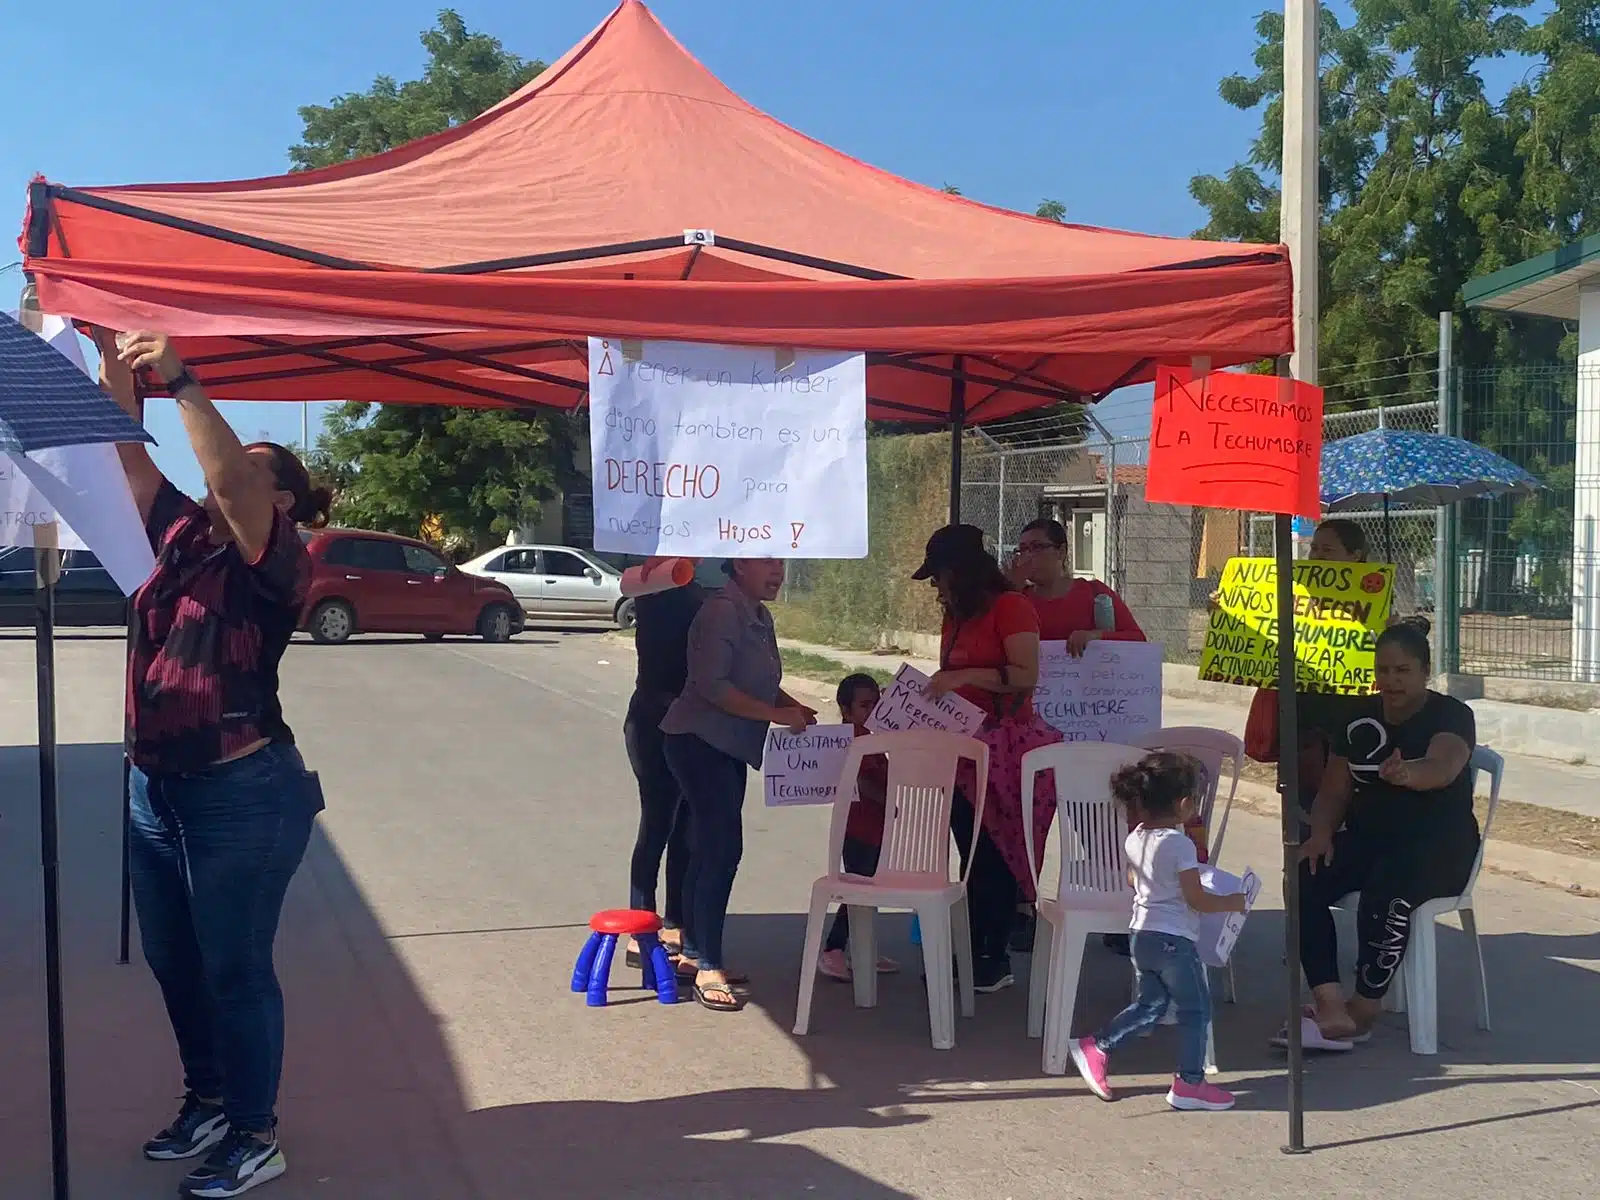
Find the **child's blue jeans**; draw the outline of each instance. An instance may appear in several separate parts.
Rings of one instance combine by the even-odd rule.
[[[1178,1077],[1195,1085],[1205,1080],[1205,1055],[1211,1012],[1208,979],[1195,942],[1188,938],[1160,932],[1134,931],[1131,935],[1132,958],[1139,973],[1138,996],[1094,1038],[1100,1050],[1108,1054],[1129,1039],[1156,1023],[1171,1004],[1176,1010],[1180,1043]]]

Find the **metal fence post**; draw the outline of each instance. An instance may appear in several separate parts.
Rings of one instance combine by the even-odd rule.
[[[1435,549],[1433,609],[1434,615],[1434,654],[1437,672],[1447,673],[1453,670],[1451,649],[1454,639],[1449,613],[1448,597],[1452,590],[1450,577],[1453,561],[1447,551],[1449,505],[1440,505],[1435,512]],[[1437,432],[1447,434],[1447,404],[1452,354],[1452,320],[1450,312],[1441,312],[1439,316],[1438,391]]]

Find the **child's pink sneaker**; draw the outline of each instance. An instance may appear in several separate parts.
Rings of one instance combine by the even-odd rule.
[[[1234,1107],[1235,1099],[1232,1093],[1208,1082],[1191,1084],[1176,1076],[1165,1099],[1172,1108],[1181,1111],[1225,1111]]]
[[[1114,1096],[1107,1077],[1107,1057],[1091,1036],[1072,1041],[1070,1048],[1071,1057],[1084,1081],[1100,1099],[1112,1102]]]

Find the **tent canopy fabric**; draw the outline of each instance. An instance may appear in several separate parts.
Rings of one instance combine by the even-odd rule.
[[[962,379],[968,418],[983,421],[1066,399],[1089,399],[1153,373],[1154,360],[1206,355],[1217,367],[1288,352],[1292,338],[1290,269],[1284,248],[1156,237],[1056,223],[949,196],[868,166],[792,130],[734,95],[672,38],[641,2],[625,0],[596,30],[524,88],[474,120],[383,154],[308,172],[247,181],[77,189],[37,180],[31,189],[22,245],[48,310],[119,327],[150,326],[169,330],[219,398],[574,406],[585,393],[587,334],[868,350],[872,416],[944,422],[952,416],[952,382]]]

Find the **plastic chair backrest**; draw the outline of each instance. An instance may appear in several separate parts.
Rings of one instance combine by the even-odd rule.
[[[1465,905],[1470,902],[1477,877],[1482,864],[1487,843],[1498,807],[1504,768],[1504,761],[1501,755],[1486,746],[1478,746],[1473,751],[1469,761],[1472,772],[1474,795],[1476,791],[1477,774],[1482,771],[1490,776],[1490,797],[1489,806],[1481,833],[1480,846],[1466,884],[1461,893],[1461,902]]]
[[[1243,741],[1231,732],[1207,727],[1184,726],[1163,728],[1138,739],[1136,744],[1152,750],[1161,749],[1186,753],[1200,761],[1208,775],[1206,792],[1202,799],[1201,817],[1207,834],[1206,844],[1209,859],[1213,864],[1218,861],[1232,805],[1236,797],[1244,755]],[[1231,760],[1231,783],[1219,823],[1214,825],[1224,760]]]
[[[1138,762],[1146,752],[1143,748],[1112,743],[1068,742],[1039,747],[1026,753],[1022,761],[1022,813],[1025,844],[1037,895],[1039,856],[1034,844],[1033,803],[1037,776],[1046,770],[1053,773],[1057,801],[1056,824],[1061,844],[1061,871],[1058,895],[1087,892],[1115,895],[1129,890],[1125,844],[1129,830],[1127,814],[1110,796],[1110,776],[1120,767]]]
[[[989,750],[983,742],[959,734],[932,730],[913,730],[865,735],[855,739],[843,763],[831,823],[827,869],[830,874],[838,869],[850,804],[854,800],[862,758],[883,754],[889,763],[885,822],[877,872],[948,877],[951,834],[950,820],[958,766],[963,759],[974,763],[976,777],[975,796],[969,798],[974,810],[974,839],[981,824],[987,789]]]

